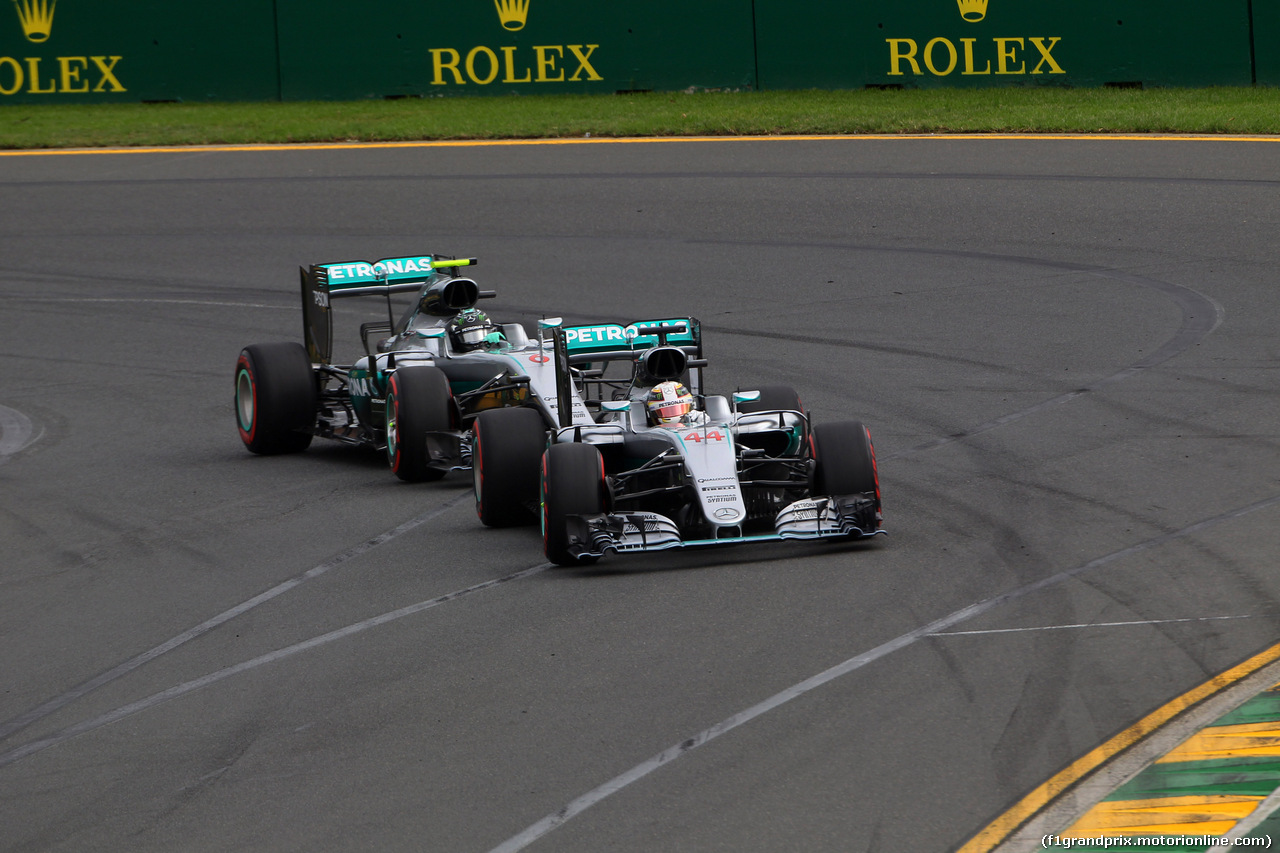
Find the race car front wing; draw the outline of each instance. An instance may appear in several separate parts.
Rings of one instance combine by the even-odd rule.
[[[805,499],[789,504],[776,516],[773,533],[743,535],[739,527],[720,527],[716,538],[684,540],[676,523],[665,516],[652,512],[621,512],[586,515],[571,515],[566,518],[570,554],[576,557],[601,557],[609,550],[621,553],[728,544],[804,539],[860,538],[886,533],[881,527],[881,516],[874,495],[856,494]]]

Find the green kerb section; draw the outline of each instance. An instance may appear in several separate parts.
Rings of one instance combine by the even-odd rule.
[[[1280,786],[1280,758],[1259,759],[1218,759],[1194,762],[1177,762],[1153,765],[1105,799],[1106,802],[1174,797],[1225,795],[1267,796]]]
[[[1197,761],[1154,763],[1102,801],[1113,806],[1127,802],[1156,801],[1163,799],[1207,797],[1246,797],[1265,798],[1280,789],[1280,755],[1255,757],[1215,758]],[[1214,728],[1280,722],[1280,685],[1276,685],[1216,720],[1200,732],[1211,733]],[[1221,831],[1205,833],[1193,819],[1180,825],[1177,834],[1166,830],[1162,833],[1171,843],[1163,844],[1147,843],[1127,848],[1164,853],[1201,853],[1207,851],[1234,849],[1267,849],[1263,847],[1226,847],[1205,843],[1187,843],[1207,837],[1220,837]],[[1088,836],[1109,836],[1111,844],[1088,844],[1084,838],[1071,840],[1071,851],[1112,851],[1119,848],[1115,840],[1123,834],[1117,830],[1088,831]],[[1247,838],[1280,837],[1280,810],[1269,816],[1246,834]],[[1037,848],[1043,850],[1065,849],[1051,846]]]
[[[1215,727],[1220,726],[1239,725],[1280,721],[1280,685],[1263,693],[1213,723]]]

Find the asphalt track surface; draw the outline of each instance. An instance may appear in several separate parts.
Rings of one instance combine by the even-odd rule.
[[[955,849],[1061,769],[1150,713],[1280,640],[1279,288],[1280,150],[1276,141],[846,139],[0,157],[0,632],[0,847],[7,851],[121,850],[944,851]],[[543,313],[584,321],[692,313],[705,323],[711,390],[790,382],[819,421],[864,419],[876,440],[889,536],[857,545],[788,544],[609,558],[590,571],[548,568],[535,529],[484,530],[473,515],[468,477],[415,486],[398,483],[378,456],[318,442],[304,455],[255,458],[241,447],[232,422],[232,365],[244,344],[300,338],[297,265],[425,252],[478,256],[477,280],[500,291],[492,313],[528,323]]]

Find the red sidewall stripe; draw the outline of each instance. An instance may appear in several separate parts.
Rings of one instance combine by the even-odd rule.
[[[246,443],[252,443],[255,437],[258,420],[257,416],[258,410],[256,395],[257,388],[254,373],[247,357],[242,355],[238,361],[236,386],[237,398],[237,423],[242,440]],[[253,415],[250,429],[246,431],[240,417],[240,408],[238,396],[239,392],[239,378],[242,374],[248,376],[249,380]]]

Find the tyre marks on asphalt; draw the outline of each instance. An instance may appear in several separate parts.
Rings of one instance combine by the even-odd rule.
[[[490,853],[516,853],[548,834],[569,820],[660,768],[699,747],[815,689],[914,644],[921,639],[941,635],[952,627],[998,607],[1126,558],[1199,533],[1207,529],[1280,505],[1280,494],[1105,555],[1079,566],[962,608],[929,624],[902,635],[809,678],[672,746],[558,809],[491,850]]]
[[[81,735],[231,677],[334,642],[468,596],[535,575],[552,566],[545,562],[515,572],[431,599],[410,605],[355,623],[186,682],[56,732],[0,754],[0,768]],[[431,515],[438,515],[445,508],[440,508]],[[421,517],[413,527],[427,520]],[[461,498],[448,502],[455,505]]]
[[[1045,849],[1045,843],[1082,850],[1114,849],[1125,844],[1125,836],[1171,835],[1229,839],[1255,837],[1280,830],[1276,810],[1280,803],[1280,754],[1274,734],[1280,727],[1280,648],[1277,644],[1178,697],[1083,756],[1030,793],[959,848],[959,853],[1025,853]],[[1177,849],[1203,849],[1207,843],[1181,845]]]
[[[1189,287],[1105,267],[1024,256],[967,251],[800,241],[753,242],[717,240],[698,240],[692,242],[714,244],[938,256],[995,263],[1008,263],[1085,274],[1146,288],[1166,297],[1179,308],[1182,318],[1178,328],[1162,345],[1149,355],[1107,376],[1029,407],[1011,412],[951,435],[938,437],[909,448],[880,455],[881,461],[912,455],[976,436],[1069,402],[1077,398],[1139,375],[1170,360],[1200,343],[1220,326],[1225,316],[1225,309],[1211,298]],[[784,333],[737,329],[704,325],[704,330],[718,333],[860,349],[891,349],[823,337],[801,336]],[[896,347],[892,352],[905,352]]]
[[[2,465],[15,455],[37,440],[43,433],[43,429],[37,434],[31,420],[20,411],[0,405],[0,465]]]
[[[463,493],[424,513],[382,533],[345,550],[312,568],[269,589],[195,626],[18,716],[0,724],[0,739],[6,738],[92,692],[126,675],[139,667],[300,586],[372,550],[405,534],[438,517],[471,497],[469,493]],[[0,759],[0,765],[10,762]],[[4,410],[0,406],[0,417]]]

